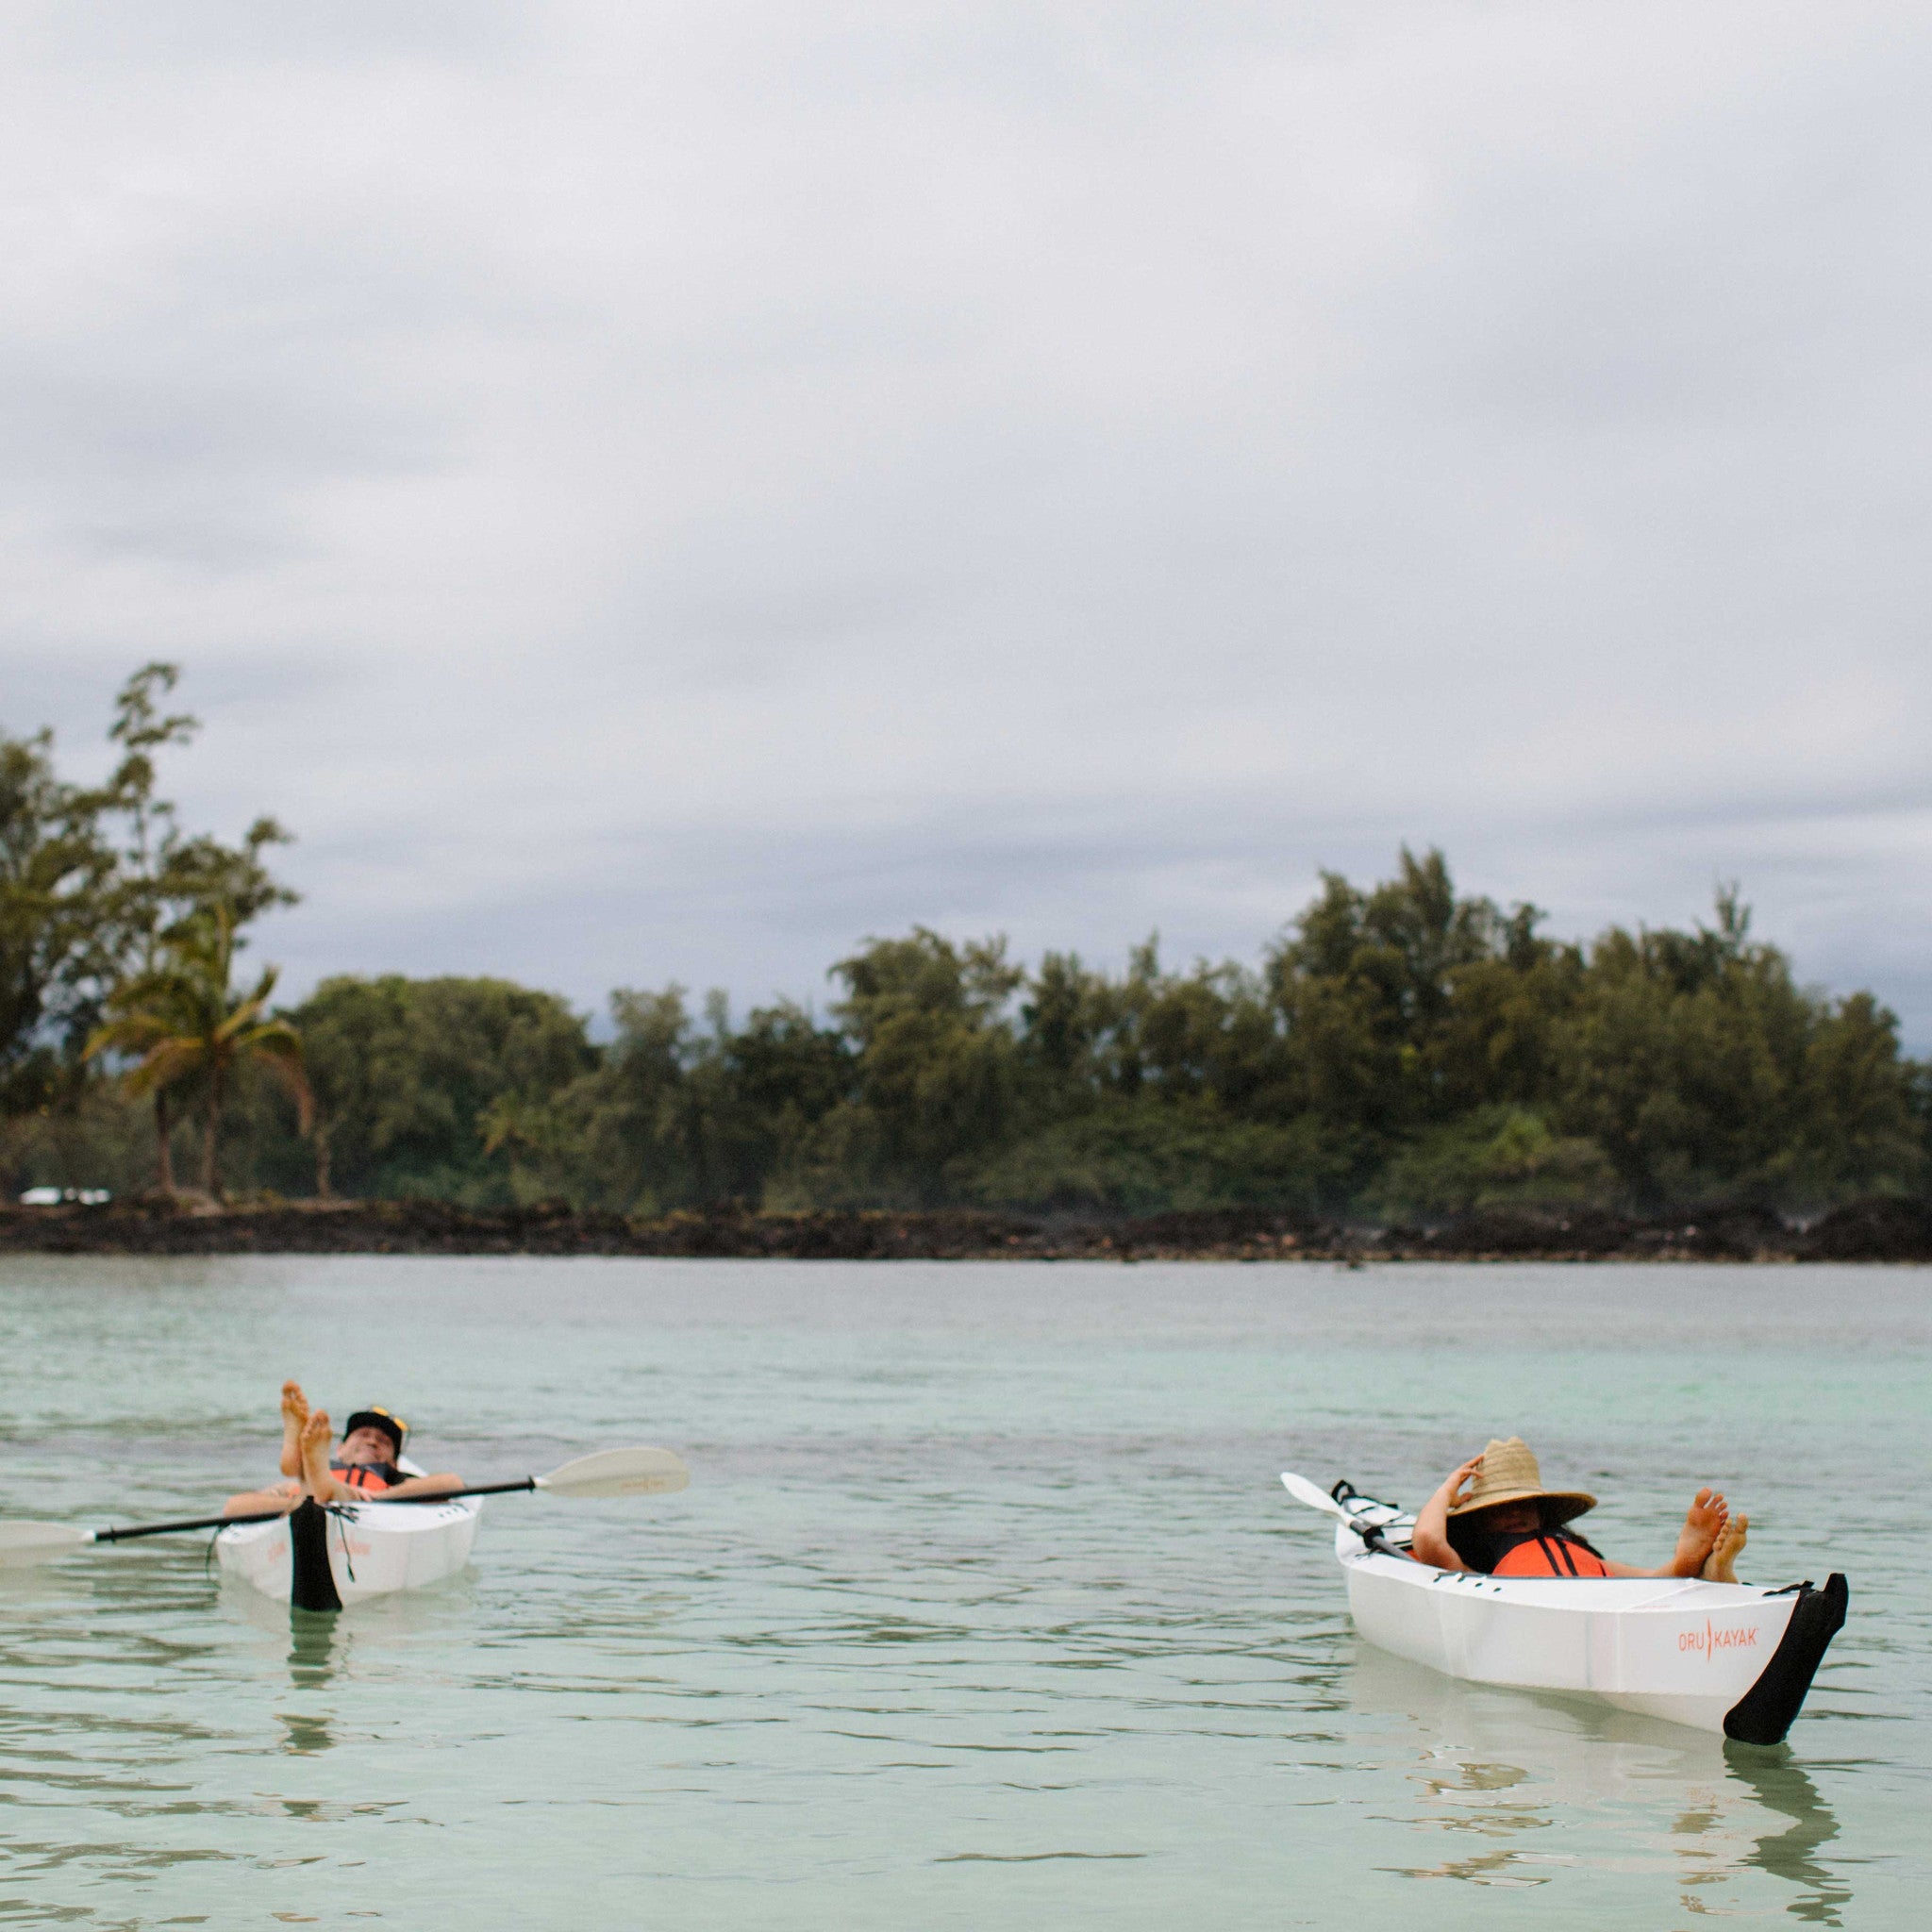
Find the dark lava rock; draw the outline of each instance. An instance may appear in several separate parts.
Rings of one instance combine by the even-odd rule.
[[[1090,1243],[1105,1243],[1100,1252],[1120,1252],[1123,1248],[1148,1258],[1210,1255],[1236,1259],[1332,1255],[1343,1245],[1341,1231],[1333,1224],[1292,1213],[1248,1208],[1172,1210],[1153,1215],[1064,1224],[1056,1231],[1063,1240],[1081,1236]]]
[[[1639,1219],[1594,1208],[1498,1208],[1477,1209],[1428,1232],[1391,1229],[1377,1245],[1391,1255],[1449,1258],[1758,1260],[1788,1257],[1794,1252],[1792,1233],[1777,1215],[1761,1208],[1729,1205],[1652,1220]]]
[[[597,1256],[831,1259],[1139,1259],[1321,1260],[1484,1259],[1932,1260],[1932,1204],[1882,1197],[1839,1209],[1801,1236],[1766,1209],[1733,1206],[1644,1221],[1599,1209],[1494,1208],[1475,1211],[1437,1229],[1349,1230],[1310,1217],[1257,1208],[1199,1209],[1132,1218],[1009,1214],[988,1210],[835,1210],[767,1215],[731,1208],[632,1220],[610,1212],[577,1212],[558,1200],[503,1209],[472,1209],[428,1199],[229,1206],[158,1195],[96,1207],[0,1208],[0,1251],[93,1254],[208,1255],[255,1253]]]
[[[1566,1210],[1494,1208],[1474,1210],[1413,1241],[1407,1252],[1443,1258],[1510,1257],[1607,1257],[1629,1254],[1640,1232],[1640,1225],[1609,1211],[1592,1208]]]
[[[1885,1196],[1865,1199],[1832,1210],[1797,1239],[1796,1251],[1801,1258],[1817,1260],[1919,1262],[1932,1260],[1932,1204],[1917,1199]]]
[[[1793,1230],[1772,1209],[1753,1206],[1723,1206],[1684,1217],[1671,1229],[1673,1253],[1695,1258],[1750,1260],[1790,1258],[1795,1252]]]

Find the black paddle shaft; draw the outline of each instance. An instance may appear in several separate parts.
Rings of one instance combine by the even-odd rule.
[[[288,1509],[208,1517],[93,1531],[94,1541],[112,1542],[172,1533],[179,1533],[274,1521],[291,1514]],[[519,1479],[426,1494],[387,1498],[377,1491],[369,1491],[358,1500],[375,1502],[438,1504],[459,1497],[535,1491],[538,1479],[528,1476]]]
[[[103,1529],[92,1533],[92,1540],[100,1543],[133,1540],[168,1533],[187,1532],[277,1520],[290,1512],[283,1510],[208,1517],[126,1527]]]
[[[366,1500],[401,1504],[417,1504],[431,1505],[449,1501],[455,1498],[535,1491],[538,1486],[536,1477],[528,1477],[485,1485],[472,1486],[431,1493],[421,1493],[405,1496],[383,1496],[372,1491]]]

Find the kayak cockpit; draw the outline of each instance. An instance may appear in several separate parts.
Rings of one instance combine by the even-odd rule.
[[[296,1609],[332,1611],[371,1596],[425,1587],[454,1574],[467,1564],[480,1518],[481,1500],[474,1495],[441,1501],[385,1503],[375,1496],[325,1507],[308,1498],[286,1517],[224,1529],[216,1537],[215,1549],[224,1573]],[[421,1474],[422,1471],[399,1462],[406,1474]]]

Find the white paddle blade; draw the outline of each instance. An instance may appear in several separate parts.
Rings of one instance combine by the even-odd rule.
[[[598,1452],[575,1460],[535,1482],[540,1490],[563,1496],[590,1498],[635,1494],[665,1494],[684,1490],[690,1482],[689,1469],[675,1454],[663,1448],[640,1447]]]
[[[33,1522],[0,1523],[0,1568],[23,1567],[47,1562],[94,1541],[93,1532],[74,1525]]]
[[[1354,1520],[1341,1505],[1308,1479],[1291,1472],[1282,1472],[1280,1479],[1292,1497],[1305,1506],[1334,1517],[1353,1526]]]

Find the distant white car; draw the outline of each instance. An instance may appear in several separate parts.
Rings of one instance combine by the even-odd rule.
[[[67,1204],[92,1205],[106,1205],[112,1199],[111,1191],[104,1189],[78,1189],[43,1185],[30,1188],[23,1191],[19,1197],[20,1205],[49,1206]]]

